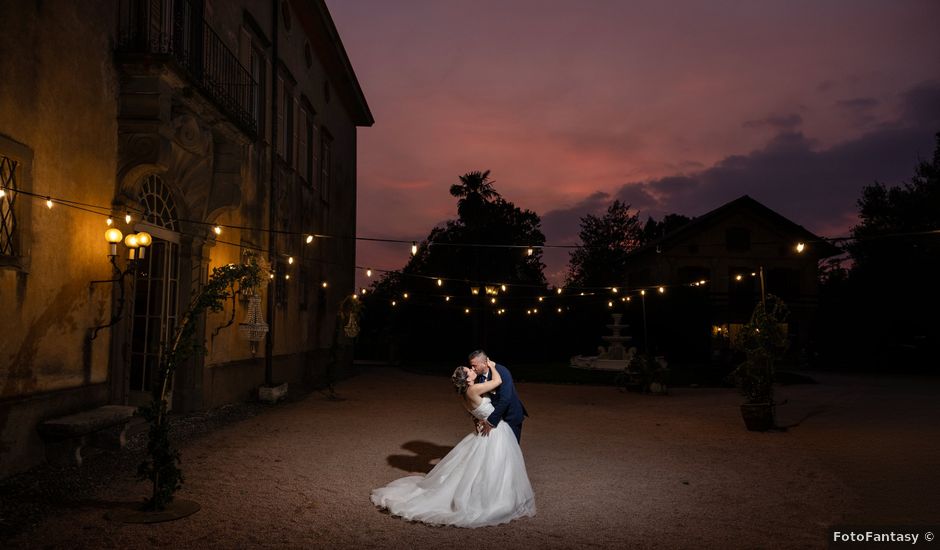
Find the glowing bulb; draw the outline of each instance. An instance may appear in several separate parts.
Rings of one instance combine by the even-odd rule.
[[[148,233],[144,232],[140,232],[136,234],[138,245],[141,247],[146,247],[152,245],[152,236]]]
[[[130,234],[125,237],[124,242],[125,246],[132,249],[139,247],[138,239],[136,234]]]
[[[622,302],[627,302],[627,298],[626,297],[622,297],[624,298],[621,298]]]
[[[556,290],[556,292],[559,296],[562,292],[562,289],[563,288],[559,287]]]
[[[527,249],[527,254],[528,256],[532,256],[534,253],[534,249],[530,247],[530,248]]]
[[[544,297],[540,296],[538,298],[539,303],[540,301],[541,303],[544,299]]]
[[[529,315],[533,314],[532,313],[531,310],[526,310],[526,314]]]
[[[496,298],[494,297],[495,298],[491,298],[491,303],[494,304],[496,303]]]
[[[445,302],[449,302],[450,300],[450,296],[446,296],[445,298]]]
[[[558,313],[562,313],[562,308],[558,308],[557,311]]]
[[[307,244],[313,243],[314,237],[313,235],[308,235],[305,240]]]
[[[364,286],[361,290],[361,294],[364,295],[367,293],[367,290]]]
[[[327,281],[323,281],[321,284],[322,288],[326,288],[328,287],[328,283]]]
[[[291,264],[291,266],[294,262],[294,260],[292,256],[289,256],[288,259],[288,264]]]
[[[645,292],[646,294],[645,290],[641,290],[640,292],[641,296],[645,296]]]
[[[612,293],[617,294],[619,291],[617,287],[613,287],[612,289]]]
[[[611,301],[608,302],[608,307],[613,307],[613,302]]]
[[[586,293],[582,292],[581,291],[580,296],[584,296],[585,294]]]
[[[751,272],[751,276],[753,277],[757,275],[756,272]]]
[[[700,285],[705,285],[706,283],[706,281],[705,280],[701,280],[700,282],[699,280]]]
[[[110,217],[109,216],[106,220],[106,225],[110,227],[111,226],[113,225],[113,219]],[[2,191],[0,191],[0,193],[2,193]],[[1,197],[2,195],[2,194],[0,194]]]
[[[132,218],[130,214],[126,212],[125,217],[125,223],[130,225]]]
[[[801,242],[796,245],[796,249],[798,253],[802,253],[803,252],[805,248],[805,244]]]
[[[371,268],[370,268],[366,270],[366,276],[370,278],[371,278],[372,274],[372,272]]]
[[[411,248],[411,251],[412,255],[416,255],[418,249],[416,241],[413,241]]]
[[[270,273],[272,274],[269,274],[269,279],[274,279],[274,273]]]
[[[123,234],[119,229],[115,228],[111,228],[105,231],[105,237],[106,241],[112,244],[117,244],[123,240]]]
[[[469,308],[465,308],[465,314],[469,314],[470,313],[470,309]]]
[[[45,203],[47,207],[47,208],[51,209],[53,206],[53,200],[52,202],[51,198],[47,198],[46,202]]]
[[[4,197],[5,196],[6,192],[3,188],[0,188],[0,198]]]
[[[442,279],[438,278],[437,281],[437,286],[440,287],[444,284],[443,283]]]
[[[533,308],[533,313],[536,314],[538,313],[538,309],[537,308]]]
[[[358,299],[358,295],[355,293],[351,295],[351,296],[353,300],[357,300]]]
[[[741,277],[743,276],[739,274],[735,276],[735,280],[737,281],[741,281],[743,277]]]
[[[662,294],[665,292],[665,288],[662,286],[661,285],[658,289],[659,293]]]
[[[631,301],[631,297],[627,296],[629,297],[626,297],[626,301],[629,302]]]
[[[394,308],[397,304],[397,301],[393,300],[391,303],[391,304]]]
[[[407,292],[403,293],[403,299],[407,299],[409,298],[409,294]]]
[[[505,284],[502,284],[501,286],[501,290],[502,292],[506,292],[507,288]]]
[[[213,229],[216,235],[221,235],[222,231],[222,227],[218,225],[216,225]]]
[[[289,274],[285,274],[285,280],[289,280],[290,279],[290,275]]]

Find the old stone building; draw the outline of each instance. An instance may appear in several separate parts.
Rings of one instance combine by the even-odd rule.
[[[274,276],[264,293],[265,317],[272,327],[272,352],[262,342],[254,353],[235,327],[244,318],[246,301],[240,300],[232,322],[232,304],[206,318],[198,330],[208,349],[180,368],[173,390],[174,409],[193,410],[251,398],[265,381],[267,357],[271,381],[301,383],[321,378],[331,356],[337,307],[354,289],[357,127],[372,125],[372,115],[323,0],[114,0],[87,2],[54,0],[41,2],[0,1],[0,52],[5,61],[0,97],[0,310],[0,477],[42,461],[44,444],[36,429],[44,420],[109,404],[135,405],[148,398],[162,344],[213,267],[240,261],[252,249],[271,260]],[[134,271],[121,278],[111,264],[104,232],[111,226],[126,235],[147,231],[154,239]],[[116,267],[126,271],[128,249],[118,243]]]

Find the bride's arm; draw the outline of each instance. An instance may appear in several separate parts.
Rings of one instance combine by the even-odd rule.
[[[480,395],[494,390],[501,385],[502,381],[500,374],[494,367],[489,370],[492,374],[492,379],[483,383],[473,384],[468,391],[473,391],[475,395]]]

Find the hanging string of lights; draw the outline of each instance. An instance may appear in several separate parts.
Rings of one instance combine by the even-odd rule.
[[[410,244],[412,255],[417,255],[419,248],[418,241],[405,239],[333,235],[209,222],[199,220],[179,219],[182,223],[210,228],[214,236],[212,242],[255,251],[264,254],[269,254],[271,250],[245,242],[237,243],[220,239],[225,229],[300,237],[304,243],[310,245],[318,239],[333,239],[400,244]],[[470,288],[471,294],[476,295],[483,289],[497,287],[506,293],[506,283],[486,280],[476,281],[463,278],[452,278],[404,272],[400,269],[384,269],[354,265],[353,269],[365,272],[366,278],[372,278],[373,273],[393,274],[412,279],[433,281],[437,288],[456,283]],[[56,204],[104,217],[107,226],[113,225],[115,212],[119,207],[97,205],[75,200],[0,186],[0,200],[10,194],[21,195],[43,201],[47,208],[52,209]],[[629,294],[644,293],[648,290],[662,293],[671,286],[704,286],[708,281],[702,280],[678,285],[654,285],[629,289],[625,286],[575,287],[554,287],[555,295],[576,296],[594,296],[603,293],[622,294],[625,301],[629,301]],[[421,242],[428,247],[446,246],[500,249],[525,249],[527,256],[532,256],[536,250],[552,248],[563,249],[577,248],[577,245],[542,244],[538,245],[477,243]],[[862,240],[854,237],[821,237],[816,241],[797,242],[793,247],[797,253],[803,253],[810,244],[817,242],[831,243]],[[940,230],[929,230],[879,235],[864,238],[869,239],[940,234]],[[127,205],[123,210],[125,223],[129,225],[135,217],[143,219],[146,213],[142,209]],[[315,258],[304,258],[305,262],[345,267],[349,265]],[[549,290],[546,285],[530,283],[513,283],[512,287]],[[293,265],[295,261],[295,254],[278,253],[278,257]],[[778,241],[763,243],[754,241],[750,244],[782,244]],[[745,273],[734,275],[735,281],[741,281]],[[713,243],[703,243],[698,246],[711,246]],[[450,301],[451,295],[440,295]],[[322,281],[321,285],[326,289],[327,281]],[[205,237],[201,235],[187,234],[194,237]],[[291,274],[285,273],[285,278],[289,278]],[[725,246],[716,242],[714,246]],[[493,296],[492,303],[496,303]]]

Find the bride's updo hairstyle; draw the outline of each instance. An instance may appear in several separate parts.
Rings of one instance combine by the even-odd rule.
[[[454,383],[457,393],[461,395],[465,395],[468,387],[468,376],[465,367],[459,365],[455,370],[452,376],[452,382]]]

